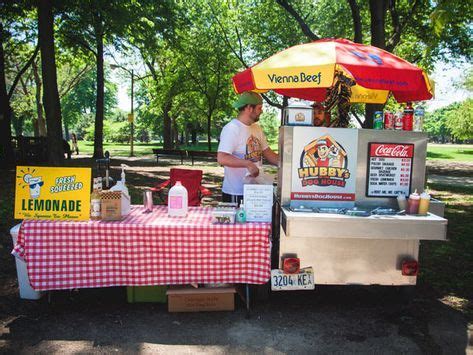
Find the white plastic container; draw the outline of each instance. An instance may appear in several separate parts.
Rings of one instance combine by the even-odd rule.
[[[299,125],[312,126],[312,119],[313,111],[312,107],[301,102],[297,103],[294,103],[286,107],[283,112],[284,122],[285,125]]]
[[[123,163],[122,166],[121,180],[117,181],[117,183],[109,190],[112,191],[120,191],[121,193],[121,213],[122,217],[123,217],[127,216],[130,212],[131,208],[131,201],[128,189],[126,186],[126,179],[124,169],[126,167]]]
[[[41,298],[44,292],[36,291],[31,287],[30,282],[28,277],[26,263],[18,257],[15,257],[16,263],[17,274],[19,289],[20,298],[24,299],[33,300],[37,300]],[[17,240],[19,231],[21,224],[19,224],[10,229],[10,233],[13,241],[13,245],[16,245]]]
[[[172,217],[186,217],[188,210],[188,193],[186,188],[182,185],[180,181],[176,181],[176,184],[169,190],[168,197],[168,215]]]

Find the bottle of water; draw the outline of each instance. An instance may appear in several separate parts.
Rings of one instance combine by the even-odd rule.
[[[420,132],[422,132],[423,128],[424,117],[425,113],[424,108],[418,105],[414,111],[414,118],[413,131]]]
[[[188,194],[187,190],[180,181],[176,181],[176,184],[169,190],[168,197],[168,215],[172,217],[174,216],[179,217],[186,217],[188,210]]]

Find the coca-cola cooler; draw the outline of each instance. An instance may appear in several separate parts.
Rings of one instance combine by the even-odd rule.
[[[403,194],[407,197],[416,190],[419,194],[424,191],[426,180],[426,164],[427,134],[407,131],[281,126],[279,150],[281,163],[278,175],[277,197],[281,206],[280,220],[279,269],[272,270],[272,290],[313,289],[315,284],[350,285],[415,285],[419,268],[418,260],[420,240],[446,240],[447,220],[443,218],[443,204],[435,200],[430,200],[430,212],[426,215],[408,215],[399,210],[397,196]],[[285,268],[289,264],[292,268]]]

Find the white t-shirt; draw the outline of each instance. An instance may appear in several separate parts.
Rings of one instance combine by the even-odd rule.
[[[250,160],[256,164],[261,169],[262,163],[263,151],[268,148],[268,144],[260,126],[256,123],[248,126],[237,119],[233,119],[222,129],[218,151],[230,154],[238,158],[243,159]],[[233,195],[243,195],[243,180],[248,171],[246,168],[235,168],[224,166],[224,180],[222,190],[225,193]]]

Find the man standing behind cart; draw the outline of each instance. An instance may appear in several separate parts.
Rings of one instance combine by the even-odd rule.
[[[236,119],[234,119],[224,126],[221,133],[217,159],[218,163],[224,166],[224,180],[222,188],[222,200],[225,202],[236,202],[240,203],[243,197],[243,182],[246,175],[248,174],[254,177],[258,177],[262,163],[263,155],[272,165],[277,165],[279,160],[278,154],[273,151],[268,145],[266,138],[261,128],[257,123],[262,112],[262,99],[261,95],[251,92],[244,92],[233,105],[239,112]]]

